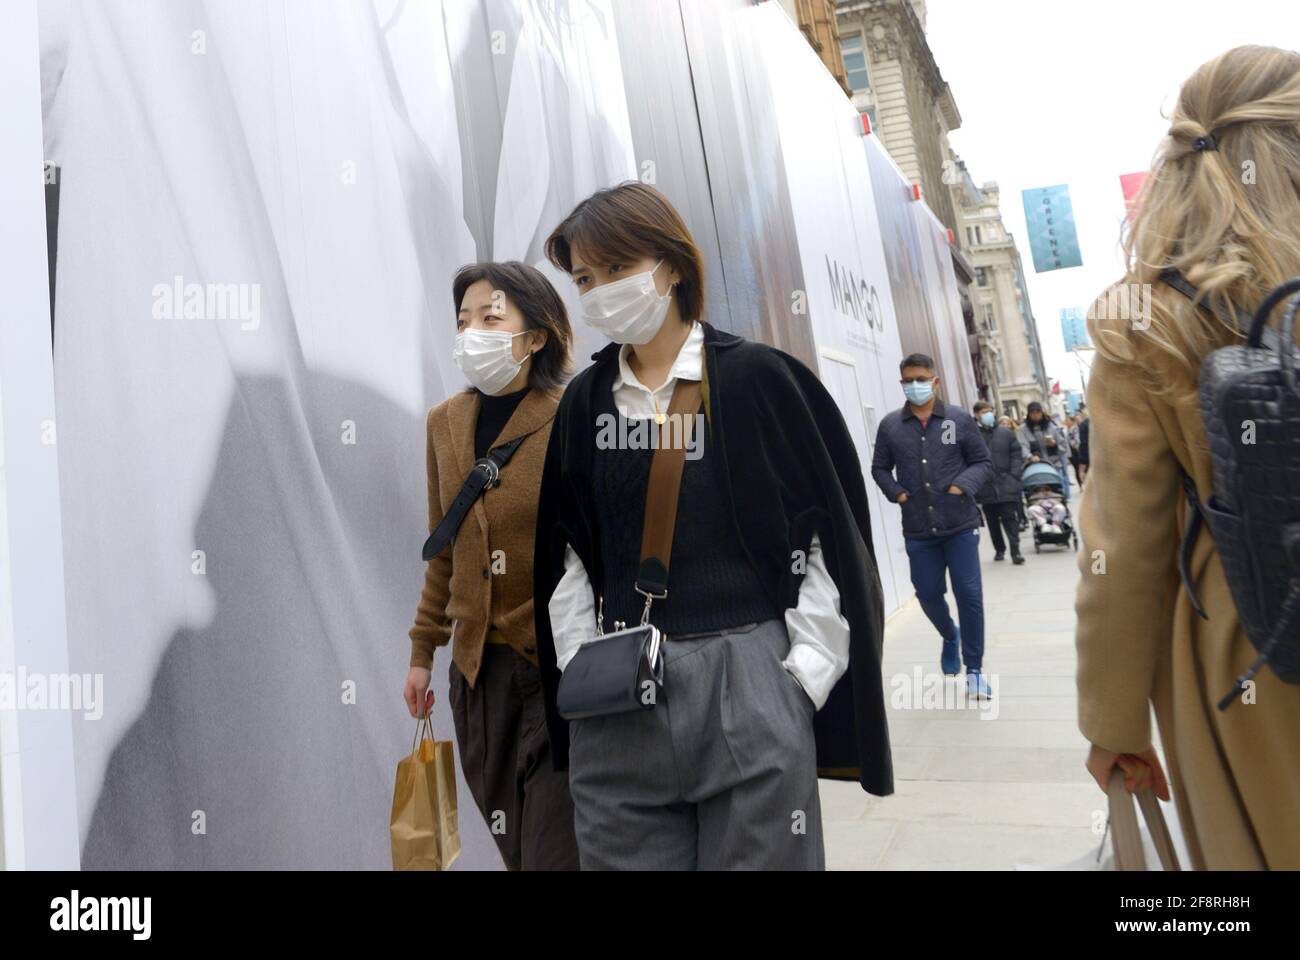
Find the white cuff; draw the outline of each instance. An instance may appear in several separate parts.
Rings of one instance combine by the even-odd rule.
[[[794,643],[791,648],[783,665],[801,685],[818,710],[824,705],[836,683],[844,671],[840,665],[826,656],[817,646],[809,643]]]
[[[552,629],[552,635],[558,669],[562,672],[582,644],[595,635],[595,606],[592,588],[581,560],[571,546],[565,545],[565,571],[548,602],[548,612]]]

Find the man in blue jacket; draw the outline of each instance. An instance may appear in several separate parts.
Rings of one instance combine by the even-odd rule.
[[[900,504],[912,582],[924,611],[943,639],[941,663],[944,674],[955,675],[964,662],[969,695],[989,699],[992,693],[982,674],[984,631],[979,545],[981,517],[974,495],[993,474],[992,458],[973,418],[956,405],[945,405],[934,393],[939,380],[931,357],[913,353],[900,364],[900,381],[908,401],[902,409],[889,413],[879,426],[872,466],[873,478],[889,500]],[[946,600],[946,579],[950,575],[959,613],[960,629],[953,623]]]

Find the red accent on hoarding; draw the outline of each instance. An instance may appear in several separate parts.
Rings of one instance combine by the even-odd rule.
[[[912,186],[913,188],[913,200],[918,201],[922,200],[921,187],[920,182],[914,182]]]
[[[954,241],[954,232],[951,228],[947,228],[947,240],[949,245],[952,245]]]
[[[1132,223],[1137,211],[1136,200],[1146,176],[1145,172],[1120,175],[1121,188],[1126,206],[1128,220]]]
[[[872,128],[870,118],[867,113],[864,112],[860,114],[862,131],[863,135],[870,135],[872,132]]]
[[[1059,395],[1061,391],[1060,382],[1058,381],[1053,381],[1051,389],[1051,393],[1054,395]]]

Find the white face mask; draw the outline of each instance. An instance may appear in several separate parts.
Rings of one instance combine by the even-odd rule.
[[[663,262],[662,258],[652,269],[590,290],[581,296],[581,305],[586,323],[616,342],[636,345],[649,343],[661,328],[672,300],[672,290],[662,296],[658,294],[653,274]]]
[[[486,330],[469,328],[456,335],[453,357],[455,363],[470,383],[485,394],[494,395],[503,390],[518,374],[523,361],[516,361],[513,356],[513,339],[526,331],[514,334],[504,331]]]

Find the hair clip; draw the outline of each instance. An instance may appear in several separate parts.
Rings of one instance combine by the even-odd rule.
[[[1208,150],[1214,151],[1218,149],[1217,144],[1213,136],[1208,134],[1194,140],[1192,144],[1192,149],[1197,152]]]

